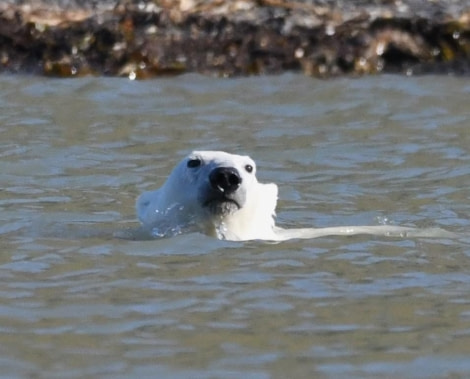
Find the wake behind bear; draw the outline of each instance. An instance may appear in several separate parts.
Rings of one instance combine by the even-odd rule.
[[[313,238],[330,235],[343,235],[364,234],[406,237],[454,237],[453,233],[437,228],[420,229],[388,225],[284,229],[276,226],[274,220],[278,194],[277,185],[273,183],[263,184],[256,179],[256,164],[250,157],[218,151],[193,151],[176,166],[162,187],[154,191],[145,192],[137,199],[136,206],[137,214],[144,231],[154,237],[165,237],[187,232],[200,232],[217,238],[235,241],[258,240],[280,241],[295,238]]]

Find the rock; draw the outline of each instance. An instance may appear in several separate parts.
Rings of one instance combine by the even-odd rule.
[[[306,0],[140,0],[117,1],[107,0],[33,0],[19,1],[6,0],[0,6],[0,70],[6,72],[22,72],[62,77],[91,75],[127,76],[132,79],[139,79],[193,72],[222,76],[233,76],[281,73],[285,71],[298,71],[317,77],[371,74],[386,72],[410,74],[439,73],[468,74],[470,70],[470,8],[465,0],[364,0],[360,1]]]

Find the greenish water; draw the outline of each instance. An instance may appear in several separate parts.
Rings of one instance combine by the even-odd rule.
[[[191,75],[145,82],[103,78],[60,80],[15,76],[0,76],[0,364],[2,376],[12,378],[188,378],[284,378],[288,377],[345,378],[434,378],[470,376],[470,239],[465,236],[470,226],[470,136],[468,132],[470,81],[465,78],[437,77],[410,78],[389,76],[321,81],[294,75],[226,80]],[[192,149],[216,149],[251,155],[257,162],[259,180],[276,182],[281,190],[277,223],[285,227],[381,224],[439,226],[465,235],[459,240],[419,239],[391,239],[376,237],[332,237],[275,244],[222,242],[195,233],[162,240],[134,242],[112,238],[112,231],[135,226],[134,201],[139,193],[159,186],[176,163]]]

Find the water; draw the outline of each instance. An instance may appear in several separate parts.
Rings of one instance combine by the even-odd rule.
[[[470,136],[468,132],[470,81],[465,78],[437,77],[410,78],[389,76],[321,81],[294,75],[226,80],[191,75],[145,82],[105,78],[62,80],[15,76],[0,76],[0,249],[0,376],[12,378],[208,378],[300,378],[467,377],[470,373],[470,242],[467,236],[470,225]],[[464,235],[459,239],[406,239],[364,236],[293,240],[277,244],[224,242],[193,233],[154,241],[129,241],[112,238],[113,231],[135,226],[134,200],[140,192],[158,187],[175,164],[192,149],[218,149],[251,155],[257,162],[260,181],[279,184],[278,224],[285,227],[384,224],[441,227]]]

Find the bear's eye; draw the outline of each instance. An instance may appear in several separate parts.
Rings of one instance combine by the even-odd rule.
[[[253,172],[253,166],[249,164],[248,163],[245,167],[245,170],[249,173]]]
[[[188,160],[187,165],[188,168],[196,168],[200,166],[202,162],[201,161],[201,160],[197,158],[193,158],[193,159]]]

